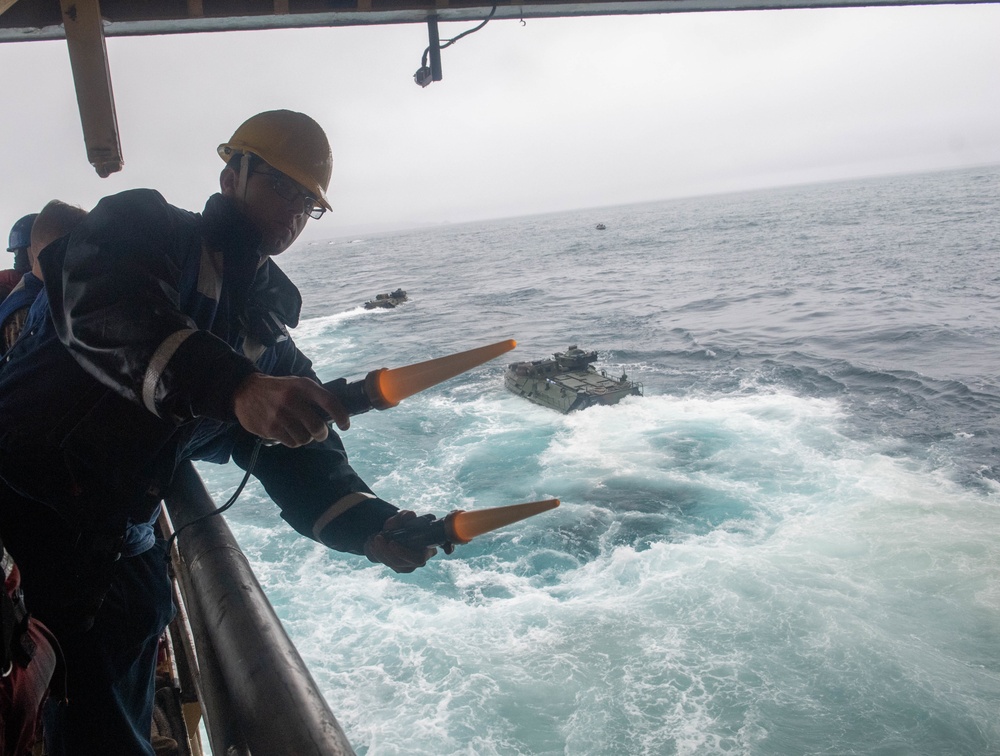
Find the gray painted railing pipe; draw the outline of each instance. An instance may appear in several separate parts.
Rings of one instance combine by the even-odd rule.
[[[251,752],[254,756],[354,756],[354,751],[272,608],[223,517],[213,517],[184,530],[177,539],[181,560],[180,581],[199,649],[200,678],[205,694],[206,726],[214,754]],[[166,505],[176,530],[216,508],[193,466],[186,462],[178,472]],[[223,711],[209,710],[214,700]]]

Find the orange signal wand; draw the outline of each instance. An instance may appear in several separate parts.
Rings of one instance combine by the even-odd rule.
[[[381,410],[396,406],[401,400],[469,370],[515,348],[517,342],[511,339],[470,350],[394,369],[381,368],[370,372],[364,379],[350,383],[342,378],[323,384],[325,388],[337,397],[350,415],[360,414],[373,408]]]
[[[480,535],[555,508],[560,504],[559,498],[471,511],[456,510],[438,520],[432,514],[412,519],[403,527],[385,534],[389,538],[411,548],[421,548],[438,545],[465,544]]]

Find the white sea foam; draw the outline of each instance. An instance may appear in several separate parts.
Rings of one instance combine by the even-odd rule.
[[[520,415],[523,431],[549,437],[548,445],[534,448],[542,471],[540,487],[557,493],[570,480],[582,498],[566,497],[551,535],[541,517],[494,541],[491,549],[469,545],[412,577],[392,577],[380,568],[295,540],[279,527],[237,526],[239,536],[342,723],[371,754],[485,753],[713,753],[753,751],[760,742],[784,742],[785,752],[812,747],[800,729],[833,727],[827,696],[843,697],[850,716],[875,719],[859,701],[882,698],[889,683],[906,680],[917,691],[912,706],[947,706],[938,689],[961,670],[975,624],[995,615],[998,546],[979,526],[991,503],[839,433],[843,415],[834,401],[770,395],[709,400],[655,397],[567,417],[549,413]],[[574,521],[615,505],[613,496],[591,503],[584,492],[622,477],[660,497],[679,481],[726,499],[732,522],[642,547],[592,534],[603,545],[588,558],[566,561],[557,544],[572,542]],[[479,455],[500,437],[505,401],[481,403],[482,416],[463,407],[463,431],[438,441],[418,463],[398,466],[385,478],[401,489],[428,487],[426,501],[463,499],[462,488],[429,482],[456,479],[489,463]],[[700,450],[681,461],[669,451],[690,442]],[[555,578],[540,567],[548,558],[561,566]],[[976,605],[981,619],[956,618]],[[953,639],[956,623],[971,625]]]

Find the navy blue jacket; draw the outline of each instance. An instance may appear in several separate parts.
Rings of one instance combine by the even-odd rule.
[[[229,199],[213,195],[201,216],[173,207],[152,190],[133,190],[103,199],[73,233],[46,248],[40,258],[47,287],[32,306],[23,334],[0,363],[0,478],[24,495],[51,506],[74,523],[116,529],[147,519],[154,511],[181,461],[194,458],[247,465],[255,439],[237,424],[231,404],[236,387],[253,371],[316,378],[309,361],[288,337],[286,328],[297,325],[302,301],[297,290],[271,259],[258,268],[259,235]],[[332,432],[327,440],[296,449],[263,446],[253,471],[294,529],[339,550],[363,553],[364,542],[397,508],[377,498],[350,465],[340,438]]]
[[[8,348],[5,330],[9,319],[23,309],[27,310],[32,304],[43,287],[43,282],[30,271],[27,271],[7,297],[0,302],[0,356]]]

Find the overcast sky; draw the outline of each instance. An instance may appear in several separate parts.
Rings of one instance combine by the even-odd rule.
[[[214,151],[248,115],[275,107],[302,110],[318,120],[330,136],[336,161],[330,195],[336,213],[308,226],[304,239],[332,237],[370,226],[454,222],[612,205],[756,187],[1000,163],[1000,4],[707,13],[493,22],[442,52],[444,80],[421,90],[412,79],[428,39],[423,25],[222,33],[107,40],[125,163],[124,172],[100,180],[86,160],[65,42],[0,44],[0,131],[5,179],[0,186],[0,230],[55,197],[89,208],[102,196],[139,185],[157,188],[174,204],[198,211],[217,186],[222,163]],[[474,25],[450,22],[440,27],[443,40]]]

